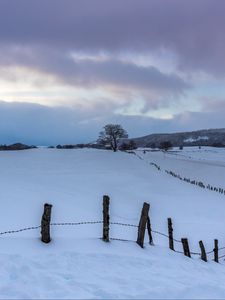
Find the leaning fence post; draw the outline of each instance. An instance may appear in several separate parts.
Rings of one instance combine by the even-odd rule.
[[[153,241],[152,232],[150,218],[148,215],[147,222],[147,227],[149,238],[149,242],[152,246],[154,244]]]
[[[214,254],[214,261],[218,263],[219,263],[218,250],[218,241],[216,238],[214,241],[214,250],[213,248]]]
[[[174,246],[173,235],[173,231],[172,222],[171,218],[168,218],[168,227],[169,243],[169,248],[174,251]]]
[[[207,262],[207,257],[204,245],[202,241],[199,241],[199,245],[201,250],[201,259],[206,262]]]
[[[137,241],[136,241],[139,246],[143,248],[144,246],[144,239],[146,226],[148,218],[149,209],[150,205],[148,203],[144,202],[140,219],[138,229],[138,234]]]
[[[49,243],[51,240],[50,234],[50,230],[51,212],[52,206],[53,205],[45,203],[47,204],[44,204],[44,211],[42,216],[41,225],[41,238],[42,242],[47,243]]]
[[[110,221],[109,212],[109,208],[110,200],[109,196],[105,195],[103,197],[103,238],[102,236],[103,241],[108,242],[109,242],[109,219]]]
[[[183,247],[184,255],[190,257],[191,257],[190,251],[189,247],[188,240],[187,238],[182,238],[181,240]]]

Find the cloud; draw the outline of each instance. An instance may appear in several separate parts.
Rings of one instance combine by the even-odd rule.
[[[198,99],[200,104],[202,105],[202,111],[210,113],[212,112],[219,113],[221,111],[225,111],[225,98],[218,97],[214,97],[214,99],[208,96],[203,96],[205,97],[201,97]]]
[[[225,69],[225,38],[224,34],[225,20],[224,16],[225,4],[224,0],[191,0],[187,1],[173,0],[166,1],[162,0],[143,0],[137,1],[133,0],[115,1],[107,2],[103,0],[95,0],[91,1],[83,0],[69,0],[65,1],[59,0],[38,1],[20,0],[19,4],[9,0],[2,0],[0,4],[0,40],[3,45],[29,45],[33,47],[47,45],[53,49],[91,51],[96,52],[104,50],[114,53],[124,51],[148,53],[160,49],[167,49],[175,53],[178,58],[178,66],[185,70],[202,70],[206,72],[212,72],[217,75],[224,75]]]
[[[58,86],[61,86],[61,93],[57,98],[61,98],[61,104],[66,97],[68,99],[67,103],[75,106],[80,105],[81,101],[76,94],[80,94],[76,89],[81,89],[85,90],[87,102],[92,106],[99,102],[99,94],[102,94],[100,103],[107,102],[117,104],[117,108],[128,109],[136,103],[138,99],[143,102],[142,112],[146,112],[151,109],[156,109],[163,106],[169,107],[172,103],[179,103],[181,97],[191,88],[190,84],[175,73],[165,73],[153,66],[145,66],[134,64],[136,63],[121,60],[109,55],[102,59],[98,59],[98,56],[90,59],[86,55],[82,58],[66,53],[46,47],[33,49],[29,47],[13,47],[9,48],[3,48],[0,53],[0,68],[2,76],[2,80],[10,81],[13,87],[13,82],[18,83],[10,90],[13,91],[17,87],[19,97],[20,86],[29,85],[29,90],[33,88],[34,94],[39,94],[39,99],[42,90],[44,101],[37,100],[41,103],[46,103],[46,98],[52,102],[46,90],[49,86],[51,91],[57,90],[60,93]],[[23,99],[27,101],[27,97]]]
[[[223,92],[217,92],[221,97],[220,104],[214,96],[218,86],[223,86],[225,71],[225,20],[224,16],[225,4],[224,0],[191,0],[187,1],[173,0],[126,0],[120,1],[90,0],[55,0],[41,1],[20,0],[19,2],[11,0],[1,0],[0,5],[0,70],[1,74],[0,87],[0,99],[51,104],[52,107],[28,103],[8,103],[0,102],[0,138],[5,142],[20,140],[37,144],[67,143],[92,140],[104,124],[110,122],[118,122],[127,127],[132,136],[158,132],[223,126],[222,116],[224,99]],[[199,110],[196,114],[190,110]],[[62,107],[55,107],[60,103]]]
[[[20,142],[37,145],[53,145],[70,143],[88,142],[96,140],[99,132],[106,123],[119,123],[127,130],[131,137],[143,136],[152,133],[156,133],[193,130],[197,129],[208,128],[224,127],[224,119],[225,107],[218,112],[211,113],[207,112],[196,113],[188,112],[176,115],[170,120],[164,120],[150,117],[136,116],[126,116],[113,114],[110,109],[101,110],[97,108],[96,110],[88,112],[85,110],[73,110],[66,107],[49,107],[41,105],[26,103],[9,103],[1,101],[0,104],[0,144]]]
[[[38,70],[44,73],[52,75],[67,84],[93,88],[97,86],[117,86],[131,89],[135,89],[169,91],[175,93],[181,92],[190,86],[181,78],[175,74],[166,74],[152,66],[145,67],[136,65],[132,63],[125,62],[112,58],[112,57],[102,61],[96,61],[87,59],[77,60],[66,54],[55,50],[47,49],[12,48],[3,50],[0,52],[0,66],[15,66],[28,67],[35,70]]]

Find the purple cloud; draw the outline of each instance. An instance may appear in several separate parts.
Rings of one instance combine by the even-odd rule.
[[[23,104],[12,104],[0,103],[0,136],[5,143],[7,139],[13,142],[15,139],[38,143],[71,142],[71,140],[82,141],[90,140],[106,122],[121,122],[133,136],[155,132],[192,129],[206,127],[223,127],[224,103],[222,92],[218,93],[222,102],[214,101],[204,94],[204,86],[211,83],[203,78],[213,78],[214,84],[218,79],[221,87],[225,73],[225,37],[224,33],[225,23],[224,13],[225,9],[225,0],[191,0],[187,1],[173,0],[126,0],[120,1],[90,0],[42,0],[38,1],[22,0],[18,1],[8,0],[0,0],[0,66],[6,70],[15,67],[25,67],[27,78],[32,75],[32,71],[40,71],[41,80],[45,83],[45,75],[53,75],[52,88],[62,85],[72,94],[71,87],[81,87],[90,91],[94,88],[111,93],[111,98],[119,99],[117,104],[106,98],[91,106],[90,110],[62,108]],[[156,118],[123,116],[118,113],[121,103],[129,108],[140,99],[144,99],[145,103],[139,109],[143,114],[146,110],[171,109],[172,120],[161,120]],[[185,94],[192,91],[188,98],[193,104],[193,110],[201,106],[202,112],[195,113],[188,111],[187,105],[178,116],[172,108],[180,101],[185,101]],[[107,60],[73,59],[71,53],[90,54],[97,57],[102,53],[107,53]],[[149,61],[149,57],[153,57],[156,52],[164,55],[162,64],[158,61]],[[7,73],[7,79],[2,71],[1,78],[13,82],[18,79],[15,74]],[[166,64],[162,67],[163,63],[170,60],[173,56],[171,70]],[[201,96],[194,90],[200,81],[199,91],[203,91]],[[143,64],[135,61],[138,56],[142,56]],[[127,55],[133,59],[125,61],[120,58]],[[198,71],[203,71],[203,75],[198,83]],[[33,126],[28,125],[33,121]]]
[[[20,48],[15,50],[12,48],[10,49],[5,49],[0,52],[0,66],[18,66],[27,67],[38,70],[42,72],[56,76],[60,80],[68,84],[86,87],[95,87],[107,85],[118,86],[131,89],[135,89],[168,91],[177,94],[190,87],[185,81],[176,74],[167,74],[163,73],[156,68],[152,66],[145,67],[136,65],[132,63],[123,62],[112,58],[101,61],[92,61],[83,59],[78,61],[74,60],[70,56],[58,51],[51,51],[51,49],[32,49],[33,48],[26,49]]]
[[[106,50],[110,52],[127,51],[142,52],[144,53],[162,48],[172,50],[178,57],[178,62],[180,67],[185,70],[187,69],[202,70],[220,75],[225,73],[225,37],[224,33],[225,23],[224,13],[225,9],[225,2],[221,0],[191,0],[187,1],[171,0],[166,1],[160,0],[143,0],[137,1],[133,0],[115,1],[94,0],[90,2],[86,0],[66,1],[58,0],[38,1],[20,0],[19,4],[10,0],[1,0],[0,5],[0,44],[41,46],[46,45],[55,49],[71,50],[94,51]]]

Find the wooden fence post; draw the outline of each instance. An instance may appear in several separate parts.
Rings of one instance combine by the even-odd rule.
[[[218,263],[219,263],[218,250],[218,241],[216,238],[214,241],[214,250],[213,248],[214,254],[214,261]]]
[[[189,247],[188,240],[187,238],[182,238],[181,240],[183,247],[184,255],[190,257],[191,257],[190,251]]]
[[[138,234],[137,241],[136,241],[139,246],[143,248],[144,246],[144,239],[146,226],[148,218],[149,209],[150,205],[148,203],[144,202],[140,219],[138,229]]]
[[[169,243],[169,248],[174,251],[174,246],[173,235],[173,231],[172,222],[171,218],[168,218],[168,227]]]
[[[44,211],[42,216],[41,225],[41,238],[42,242],[47,243],[49,243],[51,240],[50,234],[50,230],[51,212],[52,206],[53,205],[45,203],[47,204],[44,204]]]
[[[149,238],[149,243],[152,245],[154,245],[153,241],[152,232],[150,218],[148,215],[147,222],[147,227]]]
[[[201,250],[201,259],[206,262],[207,262],[207,257],[204,245],[202,241],[199,241],[199,245]]]
[[[110,200],[109,196],[105,195],[103,197],[103,238],[102,236],[103,241],[108,242],[109,242],[109,222],[110,218],[109,213],[109,208]]]

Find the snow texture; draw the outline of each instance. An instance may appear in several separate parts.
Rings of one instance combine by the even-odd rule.
[[[145,154],[141,151],[136,151],[143,159],[128,153],[94,150],[72,150],[38,149],[16,152],[0,152],[1,171],[0,175],[1,189],[1,203],[0,231],[10,230],[39,225],[44,202],[53,203],[52,222],[64,222],[97,221],[102,219],[102,195],[107,194],[111,197],[110,212],[111,221],[138,224],[140,212],[144,201],[149,202],[151,206],[150,216],[153,230],[167,233],[167,218],[171,216],[174,226],[174,236],[178,238],[185,237],[189,239],[191,251],[199,251],[198,241],[203,240],[207,251],[213,250],[213,240],[218,237],[220,246],[225,246],[225,197],[182,182],[155,168],[149,162],[154,162],[165,168],[173,170],[193,178],[197,177],[210,183],[224,184],[225,172],[225,149],[204,148],[190,148],[165,154],[161,152],[150,152]],[[110,237],[133,240],[129,242],[113,241],[107,243],[101,242],[102,224],[73,226],[53,226],[51,231],[52,241],[49,245],[41,243],[39,229],[1,236],[0,243],[0,299],[24,298],[49,299],[120,299],[161,298],[182,299],[225,298],[225,264],[222,258],[219,265],[212,261],[213,256],[209,255],[209,262],[205,263],[195,256],[190,259],[168,249],[168,239],[153,233],[155,246],[149,246],[147,238],[144,250],[135,243],[137,232],[137,228],[111,225]],[[180,243],[175,243],[176,250],[182,250]],[[220,254],[225,255],[225,249]]]
[[[189,138],[184,140],[184,142],[187,142],[185,143],[190,142],[195,142],[203,140],[209,140],[209,137],[207,136],[200,136],[196,138],[189,137],[191,138]]]

